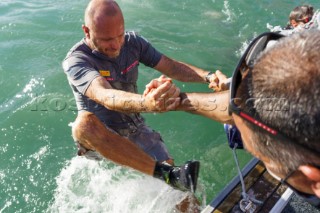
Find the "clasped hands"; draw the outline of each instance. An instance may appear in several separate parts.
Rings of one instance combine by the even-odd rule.
[[[180,90],[174,83],[173,85],[172,79],[162,75],[158,79],[153,79],[150,83],[146,85],[145,91],[143,92],[143,96],[145,100],[146,107],[151,111],[156,112],[165,112],[174,110],[181,104]],[[221,71],[217,70],[215,74],[211,76],[209,87],[215,90],[216,92],[226,90],[225,83],[227,78]]]
[[[220,70],[217,70],[214,74],[213,72],[210,78],[209,88],[213,89],[216,92],[224,91],[229,89],[228,84],[228,80],[227,76],[223,74]]]

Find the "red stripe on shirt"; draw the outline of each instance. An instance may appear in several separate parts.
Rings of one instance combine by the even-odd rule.
[[[131,70],[129,69],[131,69],[139,63],[139,62],[137,59],[136,61],[131,64],[131,65],[121,72],[121,74],[125,74]]]

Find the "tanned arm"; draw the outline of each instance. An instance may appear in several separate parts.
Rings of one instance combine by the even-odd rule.
[[[180,100],[180,104],[173,108],[173,110],[183,111],[204,116],[221,123],[226,123],[233,124],[232,118],[229,114],[228,110],[229,96],[229,90],[226,91],[210,93],[180,93],[181,102]],[[146,95],[155,89],[159,87],[164,83],[171,80],[165,77],[161,76],[160,78],[154,79],[151,83],[147,84],[144,93]]]
[[[168,56],[162,55],[161,59],[159,62],[154,68],[162,73],[167,76],[176,80],[184,82],[194,82],[205,83],[206,81],[205,77],[209,72],[185,63],[180,62],[167,57]]]
[[[184,111],[195,114],[201,115],[221,123],[226,123],[233,124],[232,118],[229,114],[228,111],[229,91],[222,91],[224,92],[208,93],[181,93],[180,95],[181,99],[181,103],[176,110]]]
[[[86,96],[109,109],[122,112],[162,112],[172,110],[179,104],[180,100],[179,94],[180,90],[176,87],[169,81],[166,82],[146,95],[144,96],[137,94],[114,89],[112,87],[103,77],[98,77],[92,81],[92,82],[85,93]]]

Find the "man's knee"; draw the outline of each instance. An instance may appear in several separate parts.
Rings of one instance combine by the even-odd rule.
[[[87,149],[94,150],[94,149],[87,140],[98,134],[98,128],[103,127],[105,126],[102,123],[93,113],[85,111],[86,112],[79,113],[75,121],[72,126],[72,135],[73,139],[85,148]]]

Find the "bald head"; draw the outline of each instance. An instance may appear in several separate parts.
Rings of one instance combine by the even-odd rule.
[[[120,8],[118,4],[115,1],[111,0],[91,0],[86,9],[85,14],[85,25],[89,27],[89,28],[93,28],[104,20],[109,17],[113,17],[119,15],[122,17],[122,13]]]
[[[93,50],[95,50],[111,58],[114,58],[118,56],[124,43],[125,31],[124,23],[124,19],[120,8],[116,2],[112,0],[91,0],[86,9],[85,14],[85,25],[82,25],[82,28],[85,35],[85,40],[88,46]]]

